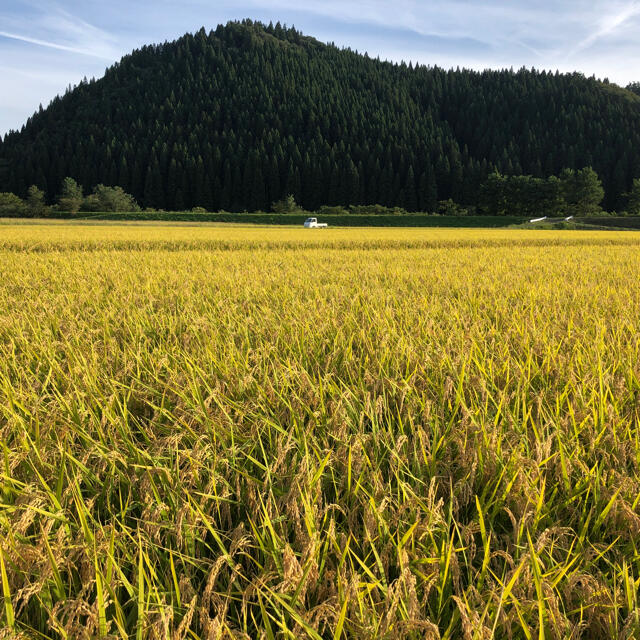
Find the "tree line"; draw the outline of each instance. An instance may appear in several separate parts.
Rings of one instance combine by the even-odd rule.
[[[424,213],[447,215],[461,215],[480,214],[495,216],[531,217],[538,216],[583,216],[600,214],[604,193],[601,179],[591,166],[580,170],[564,169],[560,175],[546,178],[536,178],[532,176],[506,176],[497,172],[489,175],[481,187],[477,204],[472,206],[461,206],[450,199],[438,202],[435,209]],[[72,178],[66,177],[63,181],[58,195],[53,206],[48,205],[43,191],[35,185],[29,186],[25,200],[11,192],[0,192],[0,216],[45,217],[53,211],[74,214],[81,212],[134,212],[142,210],[134,198],[118,186],[112,187],[98,184],[90,194],[84,195],[82,187]],[[407,212],[405,208],[376,205],[322,205],[316,211],[322,215],[400,215]],[[625,213],[629,215],[640,215],[640,179],[634,179],[631,190],[625,194]],[[306,210],[295,200],[293,193],[271,204],[270,208],[274,213],[289,214]],[[191,211],[204,213],[210,211],[203,207],[194,207]]]
[[[142,206],[176,211],[198,207],[213,211],[264,210],[291,193],[306,210],[339,205],[400,207],[409,211],[433,211],[449,200],[462,207],[477,204],[487,177],[496,172],[506,176],[529,175],[538,180],[591,165],[603,181],[605,209],[620,210],[635,178],[640,176],[640,98],[632,91],[577,74],[564,75],[525,69],[480,72],[391,63],[321,43],[289,27],[245,21],[185,35],[177,41],[140,48],[113,65],[100,80],[86,80],[33,115],[21,130],[8,133],[0,142],[0,190],[25,198],[31,184],[46,192],[49,205],[65,176],[72,176],[87,193],[97,184],[119,186]]]
[[[27,191],[27,195],[24,200],[12,192],[0,192],[0,216],[37,217],[46,217],[53,211],[69,213],[73,215],[83,212],[131,212],[140,211],[140,207],[132,196],[128,194],[119,186],[111,187],[100,184],[94,187],[93,191],[85,196],[82,188],[73,178],[67,177],[63,180],[55,205],[51,206],[47,204],[45,194],[37,185],[31,185]]]
[[[481,191],[480,205],[486,213],[493,215],[509,215],[530,217],[537,216],[553,216],[562,215],[569,216],[599,214],[604,196],[604,190],[597,174],[591,167],[576,171],[566,168],[560,175],[547,178],[536,178],[532,176],[507,176],[496,173],[489,176]]]

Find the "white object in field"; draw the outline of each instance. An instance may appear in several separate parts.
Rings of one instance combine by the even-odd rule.
[[[528,222],[533,223],[534,223],[543,221],[547,219],[546,215],[545,217],[544,217],[533,219],[532,219]]]
[[[574,218],[573,214],[572,216],[567,217],[566,216],[565,221],[569,221],[573,219]]]
[[[318,223],[317,218],[313,217],[309,217],[304,223],[304,227],[307,228],[327,228],[328,225],[325,223]]]

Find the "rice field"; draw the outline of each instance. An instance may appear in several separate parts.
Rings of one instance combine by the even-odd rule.
[[[640,286],[640,236],[633,233],[494,230],[302,229],[133,225],[16,225],[0,224],[0,638],[266,639],[628,639],[640,637]]]

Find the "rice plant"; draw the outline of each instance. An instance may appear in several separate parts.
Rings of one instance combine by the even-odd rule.
[[[640,289],[637,285],[640,237],[632,233],[458,230],[325,230],[76,225],[0,226],[0,638],[341,639],[633,638],[640,636],[640,424]]]

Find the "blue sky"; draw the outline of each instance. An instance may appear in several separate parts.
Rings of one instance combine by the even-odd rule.
[[[331,41],[385,59],[415,61],[447,67],[497,68],[526,66],[564,71],[576,70],[624,85],[640,78],[640,0],[544,0],[533,2],[522,0],[392,0],[187,0],[0,0],[0,134],[20,127],[37,108],[85,77],[100,77],[106,68],[138,45],[169,40],[204,26],[208,29],[232,19],[280,20],[324,41]]]

